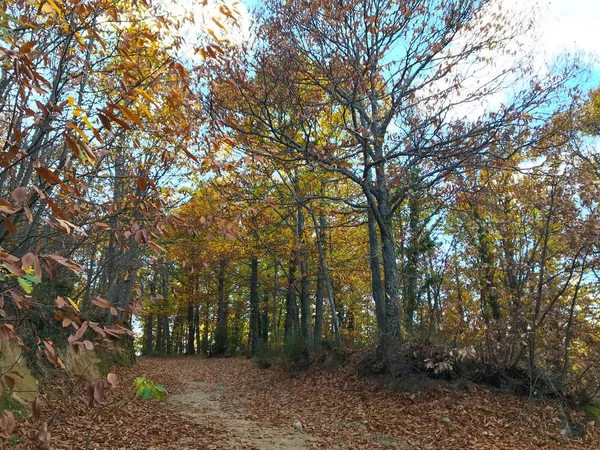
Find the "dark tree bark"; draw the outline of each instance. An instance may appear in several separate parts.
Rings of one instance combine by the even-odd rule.
[[[208,355],[209,349],[209,327],[210,323],[209,304],[209,299],[207,298],[204,306],[203,325],[202,344],[201,348],[204,355]]]
[[[228,325],[227,314],[228,316],[225,288],[225,279],[226,261],[221,260],[218,269],[218,298],[217,319],[217,323],[215,333],[215,354],[222,355],[227,352],[228,330]]]
[[[258,266],[259,262],[257,257],[252,257],[251,260],[250,289],[250,355],[253,356],[257,354],[260,337],[259,336],[259,316],[258,281]]]
[[[197,304],[195,308],[194,319],[195,339],[197,348],[196,349],[196,353],[200,354],[201,350],[200,347],[201,343],[200,330],[200,306],[198,305]]]
[[[294,187],[297,204],[297,224],[296,231],[298,246],[298,254],[300,274],[300,321],[302,337],[309,349],[312,345],[311,314],[310,303],[310,284],[308,278],[308,270],[307,253],[305,235],[305,219],[298,179],[296,174],[294,182]]]
[[[163,343],[164,345],[163,335],[164,327],[163,323],[164,319],[161,314],[157,318],[157,334],[155,346],[155,350],[160,353],[164,353],[164,348]]]
[[[286,295],[285,323],[284,328],[284,342],[289,342],[292,335],[297,329],[297,305],[295,279],[296,265],[297,258],[294,253],[290,259],[289,263],[288,284]]]
[[[151,353],[153,346],[153,315],[149,313],[146,317],[145,327],[144,331],[145,337],[144,349],[144,353],[147,354]]]
[[[194,315],[194,306],[192,302],[189,302],[187,308],[187,329],[188,333],[187,342],[186,355],[192,355],[195,353],[194,336],[195,338]]]
[[[314,344],[315,348],[320,348],[322,343],[323,333],[324,314],[323,307],[323,297],[324,283],[322,271],[319,271],[317,282],[315,299],[315,316],[314,339]]]

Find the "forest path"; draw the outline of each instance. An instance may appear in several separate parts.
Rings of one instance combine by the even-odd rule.
[[[351,449],[452,450],[513,449],[600,449],[600,433],[591,431],[585,440],[565,442],[560,436],[556,410],[547,404],[530,402],[512,396],[495,394],[481,387],[473,386],[459,390],[439,386],[419,393],[393,392],[372,381],[356,378],[356,363],[330,371],[310,370],[293,375],[277,368],[261,369],[245,358],[170,357],[166,358],[139,358],[135,366],[117,369],[119,387],[107,391],[107,400],[101,405],[90,409],[85,398],[85,384],[78,384],[74,395],[69,395],[66,402],[60,403],[64,392],[71,392],[68,384],[49,386],[43,403],[57,405],[59,410],[51,427],[52,449],[87,450],[220,450],[243,449],[250,450]],[[168,389],[167,401],[132,399],[134,378],[145,375]],[[24,438],[17,449],[33,449]],[[46,409],[49,418],[56,409]]]
[[[138,360],[137,373],[144,374],[157,383],[163,384],[169,392],[165,406],[186,423],[193,422],[195,427],[187,426],[174,441],[150,448],[210,449],[295,450],[316,448],[334,449],[372,448],[409,450],[413,448],[402,441],[384,433],[369,431],[366,425],[357,420],[349,420],[326,407],[314,409],[314,401],[320,399],[319,390],[324,387],[312,380],[309,384],[309,392],[305,391],[306,373],[293,377],[280,370],[265,370],[255,367],[251,361],[245,358],[210,359],[195,357],[180,357],[176,358],[142,358]],[[329,405],[336,409],[345,405]]]

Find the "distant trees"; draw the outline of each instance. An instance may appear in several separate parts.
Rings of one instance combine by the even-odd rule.
[[[213,84],[213,105],[225,132],[235,132],[238,147],[248,153],[276,159],[282,163],[303,164],[342,177],[355,185],[350,197],[336,199],[364,213],[369,224],[368,240],[371,251],[372,296],[378,313],[379,349],[394,348],[411,329],[415,321],[415,288],[398,273],[397,215],[403,208],[414,209],[420,196],[431,196],[436,187],[447,183],[452,174],[494,165],[528,149],[541,139],[541,128],[552,115],[571,105],[553,103],[563,80],[572,75],[571,71],[542,78],[533,75],[526,57],[513,65],[493,69],[494,73],[477,80],[490,69],[492,48],[499,55],[510,54],[518,37],[528,25],[512,22],[490,2],[477,0],[428,3],[417,1],[398,4],[385,0],[339,3],[294,1],[265,3],[261,18],[256,46],[224,66]],[[512,88],[510,100],[496,106],[486,101]],[[416,254],[412,248],[405,270],[414,271]],[[530,82],[517,84],[525,76]]]

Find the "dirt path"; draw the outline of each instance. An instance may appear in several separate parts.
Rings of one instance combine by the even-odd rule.
[[[219,444],[220,448],[249,448],[263,450],[275,450],[284,449],[297,450],[309,448],[309,444],[315,444],[317,440],[295,428],[290,427],[284,428],[270,426],[262,423],[256,418],[247,418],[242,412],[245,408],[244,399],[231,395],[223,385],[211,383],[192,382],[184,384],[180,393],[170,396],[168,401],[184,414],[190,417],[199,424],[205,424],[209,423],[215,428],[223,430],[226,441]],[[183,440],[190,445],[194,443],[194,438],[191,436]]]
[[[85,398],[85,386],[72,384],[67,380],[47,388],[41,424],[50,420],[51,448],[75,450],[218,450],[245,449],[249,450],[352,449],[450,450],[515,449],[599,449],[600,436],[592,429],[586,440],[565,442],[560,435],[555,410],[547,405],[529,403],[509,395],[497,395],[476,386],[461,391],[440,389],[416,393],[394,393],[372,382],[357,379],[352,366],[331,372],[307,371],[295,377],[276,369],[260,370],[245,358],[217,359],[181,358],[141,358],[136,366],[117,370],[120,386],[108,392],[106,403],[90,409]],[[132,399],[133,379],[144,374],[170,391],[166,401]],[[13,448],[20,449],[36,448],[29,439],[36,424],[24,423],[18,431],[21,440]]]

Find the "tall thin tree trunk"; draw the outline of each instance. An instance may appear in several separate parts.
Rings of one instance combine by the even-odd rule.
[[[284,324],[284,342],[288,343],[291,337],[296,330],[297,304],[295,286],[296,259],[295,251],[290,259],[289,263],[288,284],[286,295],[285,326]]]
[[[274,257],[274,271],[273,294],[272,317],[272,321],[274,341],[276,345],[279,343],[279,331],[278,310],[277,305],[278,307],[278,259],[276,254]]]
[[[538,279],[536,300],[535,307],[535,311],[533,320],[529,337],[529,366],[531,372],[536,368],[536,336],[543,298],[543,288],[546,281],[545,278],[545,272],[547,261],[548,246],[551,229],[552,218],[554,213],[555,191],[555,186],[554,183],[551,187],[550,198],[550,203],[544,226],[543,243],[540,262],[540,271]]]
[[[201,340],[200,337],[200,306],[196,304],[195,308],[194,319],[195,338],[196,346],[197,346],[196,353],[198,354],[201,352],[200,347]]]
[[[215,353],[219,355],[225,354],[227,350],[228,331],[226,298],[225,291],[225,274],[226,262],[221,259],[218,269],[218,299],[217,320],[217,324],[215,334]]]
[[[311,215],[315,229],[320,266],[320,272],[324,281],[331,313],[332,326],[336,344],[341,347],[343,345],[340,332],[339,319],[337,312],[335,303],[333,287],[326,260],[325,249],[325,240],[326,224],[324,215],[321,214],[318,221],[314,212],[310,210]]]
[[[324,281],[322,271],[319,271],[318,278],[317,277],[315,312],[314,338],[314,342],[315,348],[320,348],[322,343],[323,333],[324,314],[323,307],[323,299]]]
[[[209,326],[210,322],[209,307],[209,300],[207,297],[204,307],[203,333],[202,342],[202,352],[204,355],[208,355],[209,349]]]
[[[145,336],[144,353],[147,354],[151,353],[152,349],[153,341],[153,315],[149,313],[146,317],[146,324],[144,332]]]
[[[162,353],[163,351],[163,329],[164,331],[163,320],[164,320],[163,316],[159,314],[157,318],[157,333],[155,347],[154,347],[156,351]]]
[[[310,289],[308,277],[308,271],[307,254],[305,236],[305,218],[302,204],[299,200],[297,215],[297,238],[299,249],[298,253],[300,274],[300,299],[301,333],[306,345],[310,348],[312,344],[311,315],[310,302],[309,297],[310,293]],[[299,186],[296,182],[296,194],[298,200],[299,198]]]
[[[194,304],[190,301],[187,308],[187,316],[188,334],[187,343],[186,354],[191,355],[195,353],[194,339],[195,335],[194,322]]]
[[[251,260],[250,289],[250,355],[253,356],[257,354],[260,337],[259,339],[259,315],[258,292],[258,266],[259,262],[257,257],[253,256]]]

